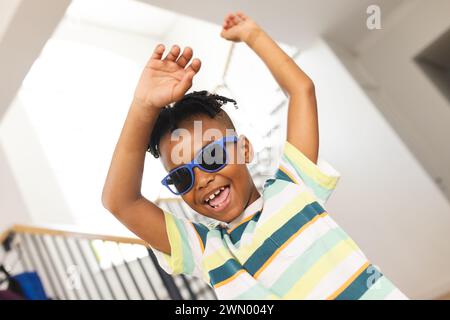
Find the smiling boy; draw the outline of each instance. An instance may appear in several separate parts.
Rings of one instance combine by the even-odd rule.
[[[187,66],[193,55],[192,48],[186,47],[180,56],[180,48],[175,44],[163,60],[164,47],[158,44],[141,76],[112,160],[102,195],[103,205],[134,233],[146,241],[153,249],[162,267],[171,274],[184,273],[202,278],[213,287],[220,299],[402,299],[406,298],[379,270],[372,265],[358,247],[327,213],[323,206],[339,180],[339,173],[325,161],[318,158],[319,138],[315,92],[313,82],[281,48],[250,18],[241,12],[226,15],[221,35],[226,40],[246,43],[265,63],[280,86],[289,97],[287,138],[275,177],[267,180],[261,195],[258,191],[246,165],[254,159],[252,145],[245,136],[238,136],[231,120],[222,108],[223,104],[237,101],[203,91],[186,94],[201,66],[200,59],[195,59]],[[185,201],[197,213],[221,221],[215,228],[191,222],[164,211],[142,196],[140,191],[146,151],[160,158],[168,173],[161,183]],[[214,131],[213,135],[194,135],[195,124],[201,121],[203,132]]]

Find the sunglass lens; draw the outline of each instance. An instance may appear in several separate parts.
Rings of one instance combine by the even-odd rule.
[[[217,171],[225,165],[226,161],[226,153],[222,145],[218,144],[219,143],[214,143],[204,148],[200,155],[201,159],[198,160],[202,168],[209,171]]]
[[[183,193],[187,191],[188,190],[192,183],[192,177],[190,172],[187,168],[183,167],[181,167],[170,174],[167,180],[168,187],[173,191],[176,193]]]

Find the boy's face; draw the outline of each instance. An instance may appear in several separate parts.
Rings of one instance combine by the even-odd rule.
[[[245,137],[241,136],[237,143],[228,143],[226,147],[227,154],[230,160],[226,166],[217,172],[209,173],[204,171],[197,167],[193,169],[195,179],[191,190],[182,196],[183,200],[195,211],[205,216],[221,221],[230,222],[242,213],[246,207],[260,196],[254,184],[246,165],[252,160],[253,152],[251,144]],[[185,120],[179,126],[185,132],[176,139],[170,132],[163,136],[159,145],[162,162],[167,172],[181,165],[191,161],[200,149],[212,142],[230,134],[230,131],[223,122],[217,119],[212,119],[206,115],[199,115],[191,120]],[[213,200],[205,201],[211,194],[215,194],[220,191]],[[197,129],[201,120],[201,132]]]

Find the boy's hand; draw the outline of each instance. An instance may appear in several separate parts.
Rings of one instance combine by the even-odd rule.
[[[142,73],[134,94],[134,100],[147,108],[161,108],[173,102],[180,100],[192,85],[193,76],[200,70],[201,62],[198,58],[193,59],[191,64],[186,69],[186,66],[193,56],[193,51],[190,47],[186,47],[179,59],[180,47],[174,44],[166,57],[162,59],[165,49],[164,44],[159,44],[155,49],[150,59],[147,63]]]
[[[262,30],[256,22],[239,10],[236,14],[231,13],[227,14],[224,20],[223,27],[222,31],[220,35],[225,39],[235,42],[246,42],[250,40],[252,36],[258,33]]]

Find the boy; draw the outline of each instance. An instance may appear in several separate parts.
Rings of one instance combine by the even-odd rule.
[[[227,40],[246,43],[266,64],[280,86],[289,96],[287,139],[275,178],[267,180],[262,196],[257,190],[245,165],[252,160],[253,152],[251,144],[246,137],[235,135],[232,121],[221,108],[222,104],[236,101],[203,91],[185,95],[201,65],[200,59],[195,59],[186,67],[193,55],[192,48],[186,47],[181,55],[179,46],[174,46],[163,60],[164,46],[158,45],[141,76],[109,169],[102,196],[103,205],[124,224],[152,247],[162,267],[171,274],[184,273],[202,278],[212,286],[220,299],[402,299],[406,298],[391,282],[369,263],[366,257],[348,236],[328,215],[323,206],[336,185],[340,175],[327,162],[318,159],[319,136],[314,85],[308,77],[253,20],[241,12],[226,15],[221,36]],[[173,216],[162,210],[142,196],[140,191],[146,149],[160,159],[169,174],[161,182],[175,194],[181,195],[184,201],[198,213],[223,222],[214,228]],[[197,122],[202,124],[202,135],[194,134]],[[175,101],[171,108],[163,108]]]

